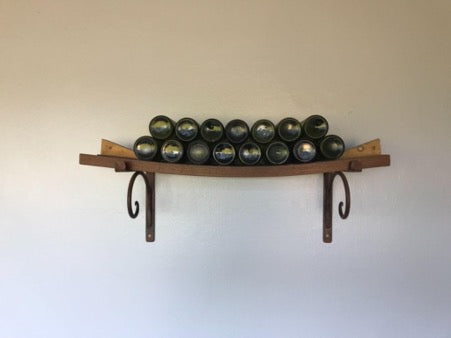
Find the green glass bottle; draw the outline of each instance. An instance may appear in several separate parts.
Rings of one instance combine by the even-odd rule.
[[[313,142],[312,142],[308,140],[299,140],[293,147],[293,154],[295,159],[299,162],[306,163],[306,162],[310,162],[314,160],[316,156],[316,147]]]
[[[209,160],[211,155],[211,151],[210,148],[207,143],[201,140],[197,140],[190,142],[187,149],[187,157],[189,161],[191,163],[199,165],[207,163]]]
[[[262,152],[260,146],[256,143],[251,141],[247,141],[241,145],[238,152],[238,156],[241,163],[245,165],[254,165],[260,162],[260,161],[262,157]]]
[[[302,133],[301,125],[297,119],[289,117],[283,119],[278,123],[277,128],[277,132],[281,140],[287,142],[294,142],[300,138]]]
[[[151,161],[151,160],[155,159],[159,149],[157,141],[155,140],[150,136],[140,136],[135,142],[133,148],[134,152],[136,156],[139,160]]]
[[[284,164],[288,160],[290,153],[289,147],[283,142],[277,141],[270,143],[265,152],[266,158],[269,163],[275,165],[279,165]]]
[[[276,130],[274,125],[270,120],[264,119],[260,119],[253,124],[251,131],[252,138],[258,143],[262,144],[266,144],[271,142],[274,138],[276,135]]]
[[[308,117],[308,118],[301,122],[302,130],[304,136],[314,140],[319,139],[323,137],[327,134],[329,127],[328,122],[323,116],[317,115],[313,115]]]
[[[217,143],[213,150],[213,158],[216,163],[220,165],[229,165],[233,163],[235,159],[236,154],[234,146],[231,143],[224,141]]]
[[[199,129],[199,126],[195,120],[191,118],[187,117],[179,120],[176,124],[175,129],[175,133],[178,138],[182,141],[187,142],[194,140],[197,137]]]
[[[177,140],[173,139],[170,139],[165,141],[161,147],[161,156],[164,161],[172,163],[180,162],[182,160],[184,153],[184,148],[182,144]]]
[[[175,126],[175,123],[171,119],[166,116],[160,115],[158,115],[151,120],[149,124],[149,130],[152,137],[156,139],[161,140],[168,139],[173,134]]]
[[[206,120],[201,124],[200,129],[200,133],[202,138],[208,143],[215,143],[219,141],[223,138],[224,132],[224,126],[219,120],[211,118]]]
[[[345,150],[345,146],[344,142],[342,138],[336,135],[328,135],[323,139],[321,140],[319,148],[321,154],[323,158],[331,160],[337,159],[342,156]]]
[[[225,133],[227,138],[231,143],[235,144],[239,144],[243,142],[248,138],[249,134],[249,128],[247,124],[247,123],[242,120],[238,119],[234,119],[227,124],[225,128]]]

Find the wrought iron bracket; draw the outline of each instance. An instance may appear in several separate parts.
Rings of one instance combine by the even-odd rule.
[[[132,176],[129,183],[127,195],[127,205],[128,213],[131,218],[135,218],[138,216],[140,208],[139,207],[139,203],[135,200],[135,210],[133,210],[132,205],[132,194],[134,183],[137,177],[140,176],[143,178],[146,186],[146,199],[145,203],[146,217],[146,226],[145,230],[146,238],[145,236],[147,242],[151,242],[155,241],[155,173],[144,172],[140,171],[136,171]]]
[[[336,171],[334,172],[328,172],[324,173],[323,208],[323,242],[328,243],[332,243],[332,220],[333,198],[333,185],[336,175],[340,176],[344,186],[345,192],[345,203],[340,202],[338,208],[339,214],[342,219],[346,219],[350,212],[351,201],[349,185],[345,175],[342,171]],[[146,242],[155,242],[155,172],[136,171],[132,176],[129,183],[127,197],[127,207],[130,218],[137,218],[140,209],[139,203],[135,200],[135,210],[133,210],[132,203],[132,193],[135,180],[139,176],[143,177],[146,187],[146,200],[145,204],[146,214]],[[116,172],[129,172],[130,168],[125,161],[115,161],[114,168]],[[349,163],[348,171],[353,172],[358,172],[362,171],[362,165],[360,161],[354,160]]]
[[[146,186],[146,195],[145,206],[146,218],[145,237],[147,242],[155,242],[155,173],[149,172],[136,171],[132,176],[128,185],[127,200],[127,207],[128,213],[131,218],[135,218],[139,215],[140,207],[138,200],[134,202],[135,207],[133,211],[132,200],[132,194],[135,181],[138,176],[142,177]],[[345,219],[349,216],[351,203],[350,190],[348,182],[343,172],[337,171],[338,172],[324,173],[323,209],[323,242],[328,243],[332,243],[332,220],[333,198],[333,184],[336,176],[340,176],[344,186],[345,192],[345,203],[340,201],[338,208],[339,214],[342,219]],[[114,168],[118,171],[126,171],[126,168]]]
[[[350,212],[351,201],[350,196],[350,190],[348,182],[343,172],[338,171],[336,172],[328,173],[324,173],[324,181],[323,204],[323,242],[328,243],[332,243],[332,220],[333,198],[333,184],[334,180],[337,175],[341,178],[344,186],[345,192],[345,209],[343,212],[343,207],[344,203],[342,202],[339,203],[339,214],[342,219],[346,219]]]
[[[145,203],[146,217],[146,225],[145,230],[147,242],[155,242],[155,173],[151,172],[136,171],[132,176],[128,185],[127,200],[127,207],[128,213],[131,218],[135,218],[139,215],[140,207],[138,200],[134,202],[135,208],[133,211],[132,202],[132,194],[135,181],[138,176],[142,177],[146,186],[146,199]],[[342,219],[345,219],[349,216],[351,203],[349,184],[343,172],[337,171],[338,172],[324,173],[323,209],[323,242],[328,243],[332,243],[332,220],[333,198],[333,186],[334,180],[337,175],[340,176],[344,186],[345,192],[345,203],[340,201],[338,208],[339,214]],[[118,168],[116,168],[116,171],[125,171]]]

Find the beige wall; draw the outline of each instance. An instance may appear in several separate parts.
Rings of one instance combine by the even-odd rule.
[[[451,56],[451,3],[447,1],[36,1],[0,1],[0,234],[0,337],[448,337],[451,333],[450,208]],[[238,117],[250,123],[263,116],[277,121],[288,114],[301,118],[314,113],[324,114],[330,121],[332,132],[342,135],[349,146],[380,136],[384,152],[391,153],[393,166],[348,175],[352,194],[351,218],[342,222],[335,213],[334,244],[321,243],[322,185],[321,175],[267,179],[221,179],[157,175],[157,243],[145,244],[143,215],[135,222],[126,215],[125,196],[129,175],[77,164],[79,152],[98,153],[100,137],[130,145],[139,136],[146,133],[149,120],[158,112],[178,118],[188,115],[200,120],[214,116],[226,121]],[[342,196],[342,188],[337,185],[335,205]],[[135,196],[143,196],[141,186]]]

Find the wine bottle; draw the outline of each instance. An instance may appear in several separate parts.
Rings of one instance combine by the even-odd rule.
[[[187,157],[190,163],[201,165],[199,164],[205,164],[210,158],[211,152],[210,148],[207,143],[201,140],[197,140],[190,142],[187,149]]]
[[[230,142],[235,144],[239,144],[243,142],[248,138],[249,132],[249,128],[247,124],[247,123],[242,120],[238,119],[234,119],[227,124],[225,128],[225,133],[227,138]]]
[[[283,142],[277,141],[270,143],[266,150],[266,158],[268,162],[275,165],[279,165],[284,163],[288,160],[290,153],[289,147]]]
[[[336,135],[329,135],[327,136],[321,140],[319,148],[321,155],[326,159],[337,159],[343,154],[345,150],[345,146],[344,142],[342,138]]]
[[[156,141],[150,136],[140,136],[135,142],[133,148],[134,152],[136,156],[139,160],[144,160],[149,161],[153,160],[158,152],[158,145]]]
[[[274,138],[276,134],[276,132],[274,124],[269,120],[265,119],[261,119],[254,123],[251,130],[251,134],[254,140],[259,143],[261,144],[265,144],[271,142]]]
[[[195,120],[191,118],[187,117],[181,119],[176,123],[175,130],[176,135],[181,141],[188,142],[193,140],[197,137],[199,129],[199,126]]]
[[[302,131],[301,126],[298,120],[294,118],[288,117],[283,119],[278,123],[277,128],[277,132],[281,140],[285,141],[286,142],[294,142],[300,138]]]
[[[294,157],[297,161],[305,163],[306,162],[310,162],[314,160],[316,156],[316,147],[313,142],[303,139],[304,140],[299,140],[293,147],[293,153]]]
[[[303,135],[311,139],[319,139],[326,136],[329,127],[328,122],[323,116],[317,115],[313,115],[301,122]]]
[[[208,143],[213,143],[217,142],[223,138],[224,132],[224,126],[219,120],[211,118],[206,120],[201,124],[200,129],[200,133],[202,138]]]
[[[170,139],[165,141],[161,147],[161,156],[164,161],[173,163],[178,162],[180,162],[183,157],[184,153],[184,148],[182,144],[177,140],[173,139]]]
[[[216,163],[220,165],[229,165],[234,161],[236,154],[234,146],[228,142],[224,141],[222,142],[217,143],[213,150],[213,158]]]
[[[245,165],[254,165],[258,163],[261,159],[262,155],[262,152],[260,146],[254,142],[250,141],[243,143],[240,147],[238,152],[238,156],[241,163]]]
[[[160,115],[158,115],[151,120],[149,124],[149,131],[153,138],[160,140],[168,139],[173,133],[174,131],[174,123],[171,119],[166,116]]]

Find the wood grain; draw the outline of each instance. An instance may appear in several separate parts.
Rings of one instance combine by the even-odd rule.
[[[141,171],[153,173],[199,176],[224,177],[273,177],[303,175],[340,171],[358,171],[369,168],[386,166],[390,166],[390,155],[376,155],[350,159],[341,159],[333,161],[324,161],[302,164],[292,164],[276,166],[257,166],[253,167],[237,166],[216,166],[206,165],[176,164],[159,162],[143,161],[126,158],[98,155],[80,154],[79,159],[79,164],[86,165],[104,167],[116,169],[118,171]]]
[[[120,157],[125,158],[129,158],[136,159],[136,156],[133,150],[108,140],[102,139],[101,142],[101,155],[110,156]]]
[[[375,139],[355,147],[349,149],[344,152],[340,159],[346,159],[362,157],[374,155],[380,155],[381,153],[381,146],[380,139]]]

